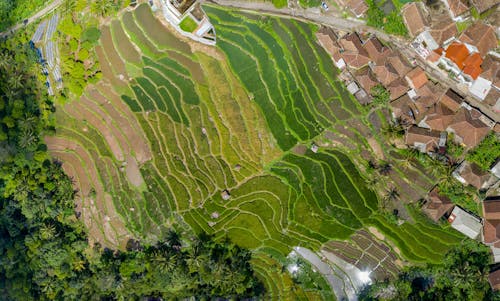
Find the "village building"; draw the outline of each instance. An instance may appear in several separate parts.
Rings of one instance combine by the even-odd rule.
[[[428,81],[427,75],[421,67],[416,67],[408,73],[406,74],[405,78],[412,89],[418,89],[425,85]]]
[[[481,232],[482,228],[481,219],[469,213],[458,206],[455,206],[452,211],[447,221],[451,224],[451,227],[462,233],[472,239],[477,239]]]
[[[410,146],[424,153],[435,152],[438,150],[438,145],[440,138],[440,132],[429,129],[419,127],[415,126],[410,126],[407,130],[405,138],[405,143]]]
[[[365,15],[365,14],[368,9],[368,5],[362,0],[349,0],[345,3],[345,7],[348,8],[351,13],[357,18],[359,18]]]
[[[455,22],[449,18],[443,17],[437,23],[433,24],[429,32],[435,42],[441,47],[451,42],[458,33],[457,27]]]
[[[452,122],[446,130],[450,133],[454,133],[455,142],[465,145],[468,148],[472,148],[478,145],[488,133],[490,131],[490,127],[483,122],[480,118],[482,114],[478,111],[474,109],[461,108],[456,114]]]
[[[422,2],[411,2],[404,5],[401,10],[402,17],[405,24],[408,30],[408,32],[411,37],[415,37],[422,32],[429,26],[428,13],[425,8]]]
[[[475,23],[468,28],[459,36],[459,40],[466,45],[470,52],[479,52],[481,57],[483,57],[491,50],[497,47],[497,39],[494,27],[480,21]]]
[[[371,93],[371,89],[377,85],[378,84],[379,84],[376,78],[368,67],[362,69],[355,72],[354,71],[354,76],[361,88],[369,94]]]
[[[418,126],[421,127],[430,129],[438,131],[445,131],[448,127],[453,121],[455,113],[445,105],[442,103],[436,103],[432,108],[428,110],[425,117],[419,122]]]
[[[454,206],[454,205],[448,197],[439,194],[439,190],[436,186],[429,194],[426,202],[422,209],[424,213],[426,213],[432,220],[436,222],[443,217],[447,217],[451,212]]]
[[[353,69],[359,69],[365,66],[367,66],[370,61],[368,54],[364,48],[362,44],[361,40],[357,33],[353,32],[348,34],[339,40],[339,43],[342,47],[340,51],[341,55],[345,62],[347,66]]]
[[[490,171],[490,172],[499,179],[500,179],[500,157],[491,168]]]
[[[424,117],[422,113],[416,108],[415,104],[407,94],[406,94],[401,97],[390,103],[392,113],[392,117],[396,120],[398,120],[401,124],[405,125],[409,125],[417,123],[416,120],[420,120]]]
[[[415,96],[413,98],[418,109],[422,112],[431,108],[437,103],[442,96],[444,92],[443,88],[439,84],[434,84],[430,81],[427,81],[427,83],[418,89],[415,90]]]
[[[500,290],[500,269],[497,269],[497,270],[490,272],[488,276],[488,281],[490,284],[493,290]],[[495,258],[495,262],[496,262],[500,261],[500,257],[498,261],[496,255]]]
[[[483,202],[483,215],[484,219],[483,238],[483,242],[488,245],[500,248],[500,196],[492,196],[486,198]]]
[[[390,95],[390,99],[391,101],[396,99],[406,94],[409,89],[409,88],[406,81],[402,78],[399,78],[389,84],[386,88],[389,91]]]
[[[448,9],[451,17],[454,21],[462,21],[466,19],[467,19],[467,14],[470,8],[467,1],[465,0],[443,0],[443,2]]]
[[[333,30],[333,29],[326,27],[321,27],[316,34],[316,35],[321,46],[329,53],[333,60],[336,67],[342,70],[346,67],[346,64],[340,53],[341,47],[337,41],[337,36]]]
[[[444,68],[454,73],[457,78],[462,82],[470,85],[482,72],[481,66],[482,62],[482,58],[478,52],[471,53],[469,49],[465,44],[457,42],[452,42],[448,47],[441,58]]]
[[[464,185],[470,185],[480,190],[483,189],[487,189],[492,183],[491,178],[492,178],[491,174],[486,171],[483,171],[477,164],[465,161],[453,172],[453,176]]]
[[[462,106],[463,101],[464,103],[464,98],[459,94],[453,90],[452,89],[448,89],[442,96],[439,101],[443,104],[447,106],[448,108],[454,112],[457,112]]]
[[[481,14],[494,7],[494,6],[499,4],[499,1],[497,0],[471,0],[473,8],[474,7],[475,7],[478,13]]]
[[[383,60],[387,57],[392,53],[391,49],[383,45],[377,37],[373,36],[373,37],[369,38],[363,45],[369,57],[373,62],[377,63],[381,60]]]

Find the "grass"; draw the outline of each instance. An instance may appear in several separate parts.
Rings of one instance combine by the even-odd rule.
[[[348,240],[359,230],[374,226],[402,253],[401,259],[417,262],[439,262],[444,253],[462,238],[454,231],[433,224],[421,216],[414,214],[413,222],[399,227],[379,213],[379,201],[377,195],[365,185],[364,175],[353,160],[365,142],[363,135],[352,128],[345,139],[355,145],[354,149],[322,147],[319,152],[294,152],[295,145],[308,145],[320,138],[324,130],[336,131],[354,119],[363,122],[363,111],[336,78],[338,73],[327,53],[314,41],[316,27],[301,22],[248,14],[208,5],[203,6],[216,27],[218,53],[228,60],[219,60],[199,52],[191,52],[189,45],[158,25],[146,5],[139,5],[136,10],[124,13],[120,19],[111,22],[110,29],[102,32],[112,36],[101,64],[108,65],[115,61],[134,66],[137,74],[125,74],[130,80],[126,88],[107,78],[98,89],[104,93],[104,99],[89,99],[96,104],[83,104],[96,114],[109,111],[94,109],[110,101],[123,115],[122,124],[103,115],[93,124],[89,121],[86,130],[82,130],[84,123],[74,111],[58,111],[58,122],[64,130],[57,134],[69,143],[77,142],[88,150],[89,157],[74,162],[74,170],[81,169],[81,162],[95,162],[95,176],[91,177],[92,185],[103,188],[96,202],[100,204],[105,193],[112,197],[114,209],[133,236],[151,242],[161,238],[172,225],[196,233],[206,232],[220,239],[229,238],[238,244],[253,250],[252,264],[267,288],[267,299],[333,299],[325,290],[323,280],[312,277],[323,289],[314,286],[309,280],[297,284],[283,268],[285,257],[297,244],[317,251],[324,244],[333,240]],[[132,131],[135,137],[143,137],[145,142],[136,141],[125,134],[119,141],[128,141],[127,147],[120,144],[126,157],[136,157],[144,149],[149,156],[138,164],[146,187],[133,187],[128,180],[124,163],[114,158],[108,137],[96,124],[111,124],[123,133]],[[230,192],[230,200],[222,200],[221,192],[226,189]],[[99,225],[104,222],[98,211],[93,219]],[[120,44],[131,46],[134,51],[121,49]],[[109,235],[103,229],[100,238]],[[124,130],[123,122],[131,124]]]
[[[193,32],[198,26],[198,25],[191,17],[187,16],[181,21],[181,22],[179,25],[182,30],[188,32]]]

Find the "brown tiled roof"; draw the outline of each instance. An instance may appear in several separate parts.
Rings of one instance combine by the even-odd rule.
[[[368,93],[371,93],[371,89],[378,84],[378,82],[368,67],[366,67],[354,73],[354,76],[359,85]]]
[[[406,77],[405,77],[411,87],[415,89],[419,89],[420,88],[428,82],[428,79],[426,74],[422,68],[418,67],[416,67],[408,73],[407,73]]]
[[[403,59],[399,53],[394,53],[388,57],[387,60],[392,67],[396,70],[400,77],[404,77],[412,68],[408,64],[405,59]]]
[[[454,17],[457,17],[463,14],[468,11],[469,7],[464,0],[446,0],[450,9],[450,10]]]
[[[459,40],[466,43],[476,46],[481,55],[481,57],[485,56],[488,51],[494,49],[497,45],[497,38],[493,27],[482,22],[477,22],[468,28],[460,35]]]
[[[463,101],[464,101],[463,97],[451,89],[448,89],[446,93],[441,97],[440,102],[444,104],[453,111],[455,112],[459,110]]]
[[[368,55],[372,61],[377,62],[381,59],[383,59],[389,55],[392,52],[391,49],[385,46],[374,36],[367,40],[363,45],[368,54]]]
[[[405,24],[411,37],[414,37],[424,30],[425,27],[429,25],[429,23],[426,17],[425,12],[423,12],[422,4],[419,2],[412,2],[404,5],[401,12]]]
[[[431,129],[439,131],[444,131],[452,123],[454,116],[454,112],[447,107],[441,103],[433,105],[435,106],[429,110],[426,117],[425,122]]]
[[[480,76],[492,82],[496,87],[500,88],[500,60],[497,59],[491,55],[487,55],[484,59],[482,64],[481,66],[483,70],[483,72]]]
[[[400,78],[390,83],[386,88],[389,91],[391,100],[394,100],[400,97],[406,93],[409,89],[407,83],[404,79]]]
[[[490,273],[488,277],[488,280],[493,290],[499,290],[500,288],[500,269]]]
[[[473,6],[477,9],[479,13],[482,13],[495,5],[499,4],[498,0],[472,0]]]
[[[327,51],[333,58],[335,62],[336,62],[341,59],[340,50],[340,46],[337,41],[337,38],[334,32],[331,28],[323,27],[316,33],[319,42]]]
[[[484,237],[484,243],[493,244],[498,244],[500,241],[500,198],[497,196],[486,198],[483,202],[483,216],[485,219],[483,231]]]
[[[437,148],[440,136],[440,132],[418,127],[416,126],[411,126],[407,131],[405,139],[405,143],[412,146],[416,143],[426,144],[426,151],[431,151]]]
[[[445,57],[449,59],[457,65],[460,70],[464,67],[464,62],[469,55],[469,51],[465,45],[461,43],[455,42],[453,42],[447,47]]]
[[[361,41],[359,37],[356,33],[351,33],[339,40],[339,42],[343,49],[343,52],[341,52],[341,55],[344,59],[347,65],[353,68],[358,69],[368,64],[370,60],[366,51],[363,47]]]
[[[428,197],[428,201],[423,208],[423,210],[432,220],[437,221],[445,214],[452,209],[454,205],[448,197],[439,194],[437,187],[430,192]]]
[[[429,81],[419,89],[416,89],[416,93],[418,97],[416,101],[417,102],[419,106],[424,106],[427,108],[429,108],[436,104],[444,93],[445,92],[441,86],[433,84],[433,83]]]
[[[385,63],[386,64],[376,65],[372,68],[373,72],[376,76],[376,77],[384,87],[386,87],[392,82],[399,78],[399,76],[395,69],[389,64]]]
[[[441,55],[434,51],[431,51],[429,55],[428,55],[426,59],[431,62],[436,62],[440,59]]]
[[[458,33],[457,29],[456,24],[451,18],[444,16],[442,17],[441,17],[439,22],[434,24],[429,31],[429,32],[436,42],[441,46],[447,40],[453,37]]]
[[[360,16],[364,14],[368,9],[368,5],[362,0],[351,0],[347,2],[345,6],[356,16]]]
[[[483,202],[483,215],[485,219],[495,219],[500,220],[500,200],[497,198],[493,198],[489,197],[491,198],[486,198]]]
[[[449,127],[454,131],[455,135],[462,139],[462,143],[471,148],[477,146],[480,142],[489,132],[490,128],[477,118],[475,118],[472,116],[470,111],[465,108],[461,108],[456,114],[454,118],[452,123]]]
[[[493,129],[496,133],[500,133],[500,123],[496,123]]]
[[[415,124],[415,115],[418,115],[417,109],[410,98],[406,93],[405,95],[395,100],[390,103],[391,109],[395,118],[397,119],[401,119],[402,122],[406,124]]]

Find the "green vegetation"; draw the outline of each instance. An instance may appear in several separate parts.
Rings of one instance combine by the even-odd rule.
[[[389,104],[390,100],[390,94],[388,90],[380,84],[375,85],[377,86],[372,87],[370,93],[373,97],[373,103],[377,105],[386,106]]]
[[[79,192],[76,196],[76,209],[88,230],[90,243],[124,251],[130,238],[140,240],[145,250],[118,256],[123,267],[118,268],[124,287],[133,293],[136,289],[149,294],[143,282],[151,272],[156,278],[148,283],[164,287],[169,277],[156,281],[162,275],[148,270],[151,264],[148,248],[159,248],[174,226],[187,238],[181,245],[189,250],[192,231],[200,235],[207,233],[223,246],[227,237],[241,248],[252,249],[251,262],[257,276],[266,287],[265,299],[330,299],[323,293],[313,292],[311,280],[296,282],[284,269],[286,255],[297,245],[316,250],[331,240],[347,240],[360,229],[376,228],[403,261],[440,264],[443,254],[464,239],[454,231],[413,216],[400,227],[381,210],[381,202],[374,191],[366,184],[365,171],[357,168],[364,162],[359,153],[369,148],[367,140],[375,131],[367,120],[365,111],[339,81],[331,58],[315,39],[316,26],[298,21],[240,12],[209,5],[203,6],[216,28],[218,45],[209,56],[168,31],[152,14],[147,4],[140,4],[135,10],[127,11],[99,29],[101,37],[94,47],[102,74],[100,80],[82,89],[82,96],[58,107],[55,116],[58,131],[46,139],[50,154],[64,162],[63,169],[74,181],[74,186]],[[380,165],[381,181],[397,181],[398,196],[415,193],[407,183],[414,180],[419,190],[428,185],[429,177],[390,162],[393,156],[388,154],[387,163]],[[237,277],[250,286],[258,284],[249,277],[250,271],[242,270]],[[334,149],[332,140],[322,137],[327,131],[343,139]],[[90,43],[97,33],[93,30],[79,39]],[[315,141],[320,148],[316,153],[306,149]],[[135,265],[134,258],[143,258],[147,264]],[[104,270],[110,284],[115,280]],[[165,291],[164,298],[173,297]]]
[[[498,300],[499,296],[498,292],[492,292],[491,288],[488,282],[488,278],[490,258],[490,252],[489,248],[477,242],[471,240],[467,241],[446,253],[443,264],[438,266],[428,265],[424,267],[413,267],[405,269],[395,281],[376,283],[366,288],[360,295],[360,300]]]
[[[188,17],[185,17],[179,25],[182,30],[188,32],[192,32],[196,29],[198,25],[197,24],[191,17],[187,16]]]
[[[0,0],[0,32],[17,23],[22,21],[44,6],[48,1],[46,0]]]
[[[466,160],[472,162],[476,163],[482,169],[486,171],[490,169],[493,165],[500,157],[500,141],[496,133],[492,132],[487,135],[481,143],[469,152],[466,156]]]
[[[453,203],[478,215],[479,213],[478,203],[475,199],[475,189],[471,187],[464,187],[464,185],[451,176],[450,178],[439,183],[439,190],[441,194],[447,196]]]
[[[393,10],[393,11],[386,15],[381,8],[384,2],[383,0],[378,3],[374,0],[367,0],[368,7],[367,16],[367,25],[382,29],[386,32],[390,34],[395,34],[403,36],[407,36],[407,30],[405,26],[401,15],[398,9]]]
[[[217,244],[208,236],[182,238],[172,230],[156,245],[143,245],[129,240],[129,252],[114,252],[108,249],[102,250],[99,246],[89,247],[84,226],[75,216],[74,192],[70,178],[64,174],[60,163],[49,160],[47,149],[41,138],[43,134],[53,131],[49,125],[49,117],[53,107],[32,74],[36,69],[22,54],[16,53],[18,61],[11,52],[1,51],[0,56],[0,110],[2,137],[0,144],[0,214],[0,294],[4,300],[70,300],[115,299],[136,300],[142,298],[188,298],[195,295],[200,298],[250,298],[262,294],[262,286],[255,278],[249,263],[250,253],[225,240]]]
[[[277,8],[283,8],[287,6],[288,2],[287,0],[272,0],[273,5]]]
[[[307,8],[310,7],[317,7],[321,5],[321,0],[299,0],[299,4],[303,7]],[[276,0],[273,0],[273,4],[274,2]]]

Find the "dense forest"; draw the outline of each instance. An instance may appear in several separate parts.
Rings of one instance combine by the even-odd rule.
[[[255,277],[249,262],[251,253],[234,245],[230,241],[215,242],[208,236],[180,235],[173,230],[154,246],[143,246],[137,241],[130,243],[127,251],[110,250],[99,246],[89,246],[85,229],[82,223],[76,218],[73,199],[77,192],[73,191],[71,180],[63,172],[60,163],[51,159],[42,138],[45,134],[55,131],[50,117],[56,109],[37,79],[38,70],[29,47],[20,46],[13,52],[0,45],[0,300],[136,300],[146,297],[172,299],[194,297],[201,299],[220,297],[238,299],[257,296],[263,293],[263,286]]]

